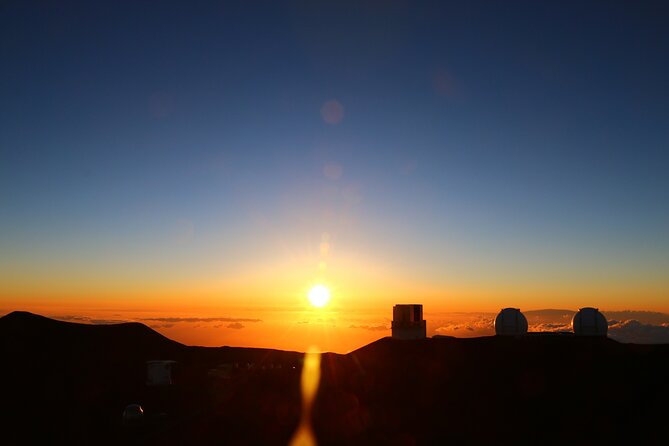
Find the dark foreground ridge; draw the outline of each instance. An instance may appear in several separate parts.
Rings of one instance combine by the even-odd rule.
[[[520,444],[532,442],[539,444],[594,444],[666,440],[669,393],[669,345],[632,345],[599,338],[579,338],[568,334],[518,337],[438,338],[407,341],[384,338],[346,355],[327,353],[321,357],[321,382],[312,418],[318,444]],[[142,324],[88,325],[57,321],[25,312],[15,312],[0,318],[1,395],[0,444],[287,444],[301,416],[300,377],[303,355],[297,352],[229,347],[211,348],[185,346],[168,339]],[[177,360],[173,386],[154,387],[146,386],[146,360]],[[132,403],[142,404],[145,419],[138,425],[122,424],[123,408]]]

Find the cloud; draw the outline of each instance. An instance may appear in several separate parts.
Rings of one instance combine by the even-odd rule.
[[[452,336],[465,337],[489,336],[494,334],[494,327],[493,320],[488,317],[479,317],[472,320],[444,321],[440,321],[439,326],[434,330],[434,334]]]
[[[618,320],[622,321],[631,320],[635,320],[645,324],[660,325],[665,324],[669,324],[669,314],[658,312],[633,310],[613,311],[601,310],[608,320]],[[546,309],[542,310],[537,310],[523,311],[530,324],[547,323],[555,323],[562,320],[566,323],[570,323],[573,317],[576,312],[572,310],[560,309]]]
[[[245,327],[242,323],[248,323],[263,322],[259,319],[253,318],[211,317],[207,318],[193,317],[150,317],[146,318],[139,318],[134,320],[148,325],[155,329],[158,328],[171,328],[180,323],[186,323],[191,324],[191,328],[195,328],[206,327],[206,324],[217,323],[213,328],[219,328],[224,325],[228,328],[237,329],[241,329]],[[51,316],[55,319],[71,322],[102,325],[132,322],[127,320],[115,320],[91,318],[86,316],[74,315],[65,315],[63,316]]]
[[[612,339],[625,343],[652,344],[669,343],[669,315],[657,312],[624,310],[626,311],[602,311],[607,316],[609,325],[608,336]],[[541,310],[534,312],[528,312],[532,316],[527,316],[530,321],[529,332],[572,332],[571,321],[571,314],[566,310]],[[640,319],[632,318],[628,316],[636,316]],[[540,323],[532,323],[540,319]],[[546,321],[552,317],[553,321]]]
[[[669,314],[657,312],[625,310],[623,311],[602,311],[608,320],[616,320],[623,321],[632,320],[640,322],[644,324],[658,325],[669,324]]]
[[[564,323],[556,322],[550,323],[544,323],[530,324],[527,331],[534,332],[565,332],[563,331],[571,332],[572,330],[571,323]]]
[[[526,317],[530,326],[544,324],[569,324],[571,320],[576,312],[572,310],[558,309],[546,309],[540,310],[523,311],[523,313]]]
[[[654,344],[664,343],[669,344],[669,314],[656,312],[627,310],[623,311],[610,311],[602,310],[608,320],[609,327],[608,334],[610,338],[623,343]],[[437,328],[429,330],[428,335],[444,335],[458,337],[472,337],[495,335],[494,326],[495,315],[491,313],[440,313],[441,319],[428,318],[428,329],[431,325]],[[571,310],[561,309],[546,309],[544,310],[533,310],[524,312],[529,322],[528,332],[572,332],[571,320],[575,312]]]
[[[620,321],[615,319],[608,321],[609,326],[608,337],[617,341],[625,343],[650,344],[660,344],[669,343],[669,323],[655,324],[644,323],[634,319]],[[529,328],[530,332],[572,332],[571,322],[567,323],[553,322],[555,323],[547,323],[531,324]],[[657,313],[649,315],[651,317],[657,317],[663,313]]]
[[[231,322],[263,322],[259,319],[251,318],[241,318],[219,317],[204,318],[194,317],[156,317],[152,318],[142,318],[137,320],[151,322],[181,323],[183,322],[192,323]]]
[[[70,315],[66,315],[62,316],[51,316],[51,318],[58,320],[70,322],[76,322],[88,324],[106,325],[113,324],[125,323],[130,321],[124,320],[100,319],[92,318],[84,316]]]
[[[616,321],[614,320],[609,322],[609,337],[620,342],[626,343],[649,344],[669,344],[669,324],[665,323],[660,325],[645,324],[637,320]]]
[[[166,323],[162,324],[151,324],[151,327],[154,328],[170,328],[174,327],[175,324],[171,323]]]
[[[374,326],[366,325],[355,325],[353,324],[349,326],[349,328],[358,329],[362,329],[372,331],[387,331],[388,327],[384,325],[378,325]]]

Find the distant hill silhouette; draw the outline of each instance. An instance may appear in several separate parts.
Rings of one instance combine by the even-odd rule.
[[[146,407],[156,406],[156,410],[171,409],[171,414],[181,422],[193,422],[193,414],[200,414],[210,398],[206,371],[222,363],[252,364],[259,368],[267,364],[281,364],[284,370],[292,370],[292,391],[296,413],[299,412],[299,370],[291,368],[299,366],[301,353],[264,349],[222,347],[216,348],[190,347],[171,340],[140,323],[93,325],[59,321],[26,312],[15,311],[0,318],[0,355],[3,365],[0,369],[3,407],[10,409],[4,417],[0,417],[0,432],[5,432],[0,444],[67,443],[93,444],[118,442],[120,416],[126,404],[139,402]],[[181,384],[161,392],[146,387],[146,360],[174,359],[182,366],[177,371],[177,378]],[[141,442],[149,442],[161,437],[154,433]]]
[[[134,322],[104,325],[94,325],[66,322],[55,320],[27,312],[16,311],[0,318],[0,335],[4,348],[17,352],[28,352],[71,357],[86,354],[89,360],[102,355],[106,359],[148,356],[160,357],[172,355],[185,346],[167,338],[143,324]]]
[[[563,334],[514,338],[488,337],[464,339],[447,337],[410,341],[383,338],[346,355],[323,353],[321,385],[314,405],[313,422],[319,444],[471,444],[564,443],[579,444],[666,441],[666,403],[669,399],[669,345],[624,345],[609,339],[583,338]],[[3,413],[0,420],[1,444],[287,444],[300,416],[300,372],[303,355],[297,352],[227,347],[214,348],[190,347],[174,342],[141,324],[89,325],[57,321],[25,312],[15,312],[0,318],[0,377]],[[173,359],[179,362],[174,386],[163,388],[146,387],[145,360]],[[122,409],[133,402],[145,408],[145,422],[141,427],[129,428],[121,424]]]
[[[539,310],[532,310],[522,311],[527,316],[531,316],[546,317],[559,318],[565,316],[573,316],[576,312],[575,310],[559,309],[543,309]]]

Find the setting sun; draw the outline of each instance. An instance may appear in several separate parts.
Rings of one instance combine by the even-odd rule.
[[[330,298],[330,292],[328,288],[322,285],[316,285],[309,290],[308,299],[312,305],[319,308],[323,307],[329,302]]]

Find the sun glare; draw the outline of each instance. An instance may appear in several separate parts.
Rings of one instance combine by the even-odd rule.
[[[312,287],[308,294],[308,298],[311,304],[315,307],[321,308],[325,306],[329,302],[330,298],[330,292],[328,288],[322,285],[316,285]]]

